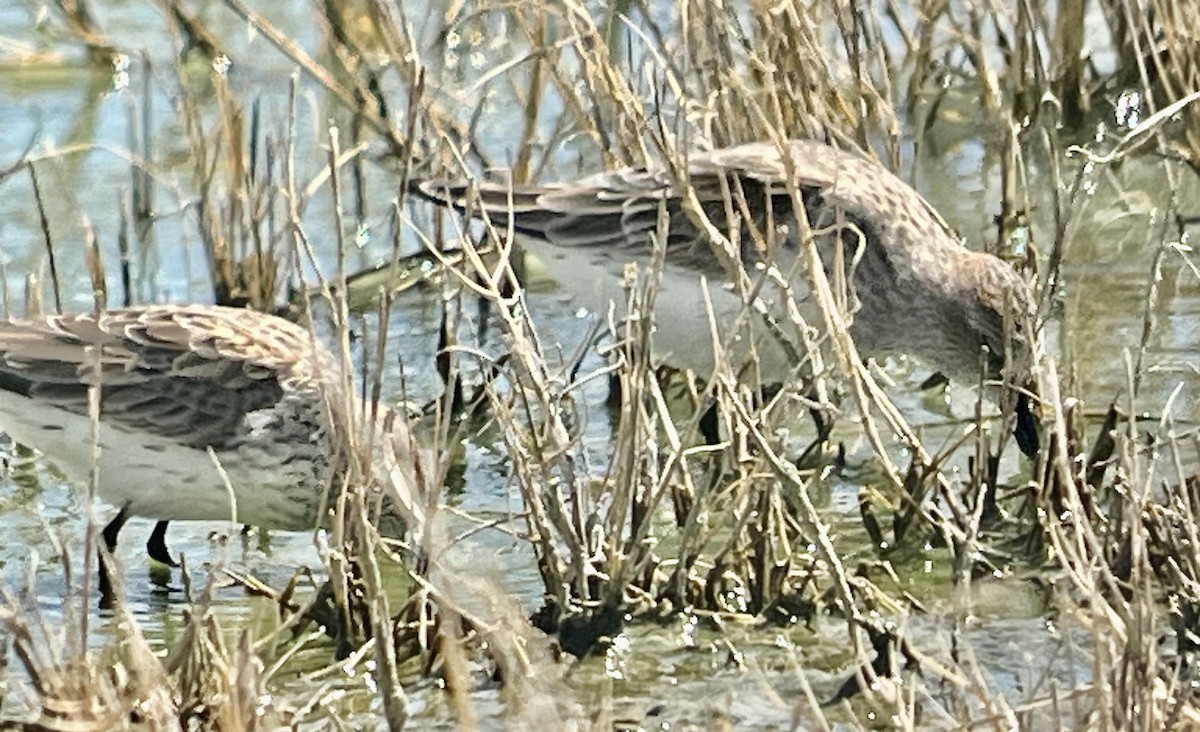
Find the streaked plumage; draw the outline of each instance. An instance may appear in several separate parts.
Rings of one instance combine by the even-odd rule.
[[[759,282],[766,262],[790,278],[791,296],[811,324],[821,322],[810,300],[807,274],[795,267],[798,225],[787,180],[798,188],[827,273],[843,265],[858,305],[849,330],[863,355],[901,352],[916,355],[933,366],[954,374],[976,374],[982,345],[990,348],[996,370],[1003,361],[1005,310],[1010,310],[1019,329],[1032,312],[1032,299],[1024,281],[1002,259],[965,249],[934,210],[916,191],[878,164],[821,143],[794,140],[782,151],[772,143],[755,143],[689,155],[686,179],[715,227],[739,245],[741,263],[753,282]],[[727,338],[744,305],[711,247],[686,211],[674,177],[664,169],[624,169],[561,185],[535,186],[429,181],[417,185],[419,195],[478,217],[487,216],[501,232],[510,225],[557,279],[591,309],[603,313],[610,302],[623,303],[622,276],[627,261],[650,262],[662,213],[668,217],[663,282],[656,301],[655,355],[667,362],[708,376],[714,361],[700,277],[707,274],[720,334]],[[751,318],[764,381],[783,382],[795,376],[794,358],[756,318]],[[781,290],[768,283],[757,291],[765,312],[782,321]],[[737,368],[751,350],[744,342],[725,342]],[[840,239],[845,256],[838,264],[835,243]]]
[[[99,493],[102,499],[132,515],[175,520],[229,520],[233,514],[226,486],[207,453],[210,447],[227,473],[236,495],[236,520],[258,526],[300,530],[317,527],[329,491],[350,466],[350,441],[359,423],[346,409],[356,397],[343,395],[334,358],[303,328],[277,317],[240,309],[196,305],[133,307],[105,312],[0,321],[0,429],[17,441],[42,451],[75,482],[86,481],[91,463],[88,385],[96,382],[98,356],[101,409]],[[372,470],[403,494],[415,486],[414,450],[405,423],[383,410],[388,432],[378,437]]]

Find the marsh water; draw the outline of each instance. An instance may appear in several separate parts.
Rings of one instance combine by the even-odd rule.
[[[148,114],[155,183],[153,247],[135,253],[134,298],[139,301],[206,302],[213,298],[206,262],[185,208],[195,194],[183,184],[188,146],[179,118],[154,76],[172,74],[173,49],[164,18],[148,3],[99,8],[99,20],[118,41],[131,38],[127,68],[98,69],[85,65],[77,48],[55,41],[30,2],[0,9],[0,170],[16,162],[27,149],[38,155],[77,147],[36,167],[53,234],[64,311],[92,308],[84,245],[87,227],[95,227],[107,263],[110,293],[119,293],[117,236],[122,202],[132,184],[128,159],[133,121]],[[1194,382],[1199,363],[1200,285],[1191,264],[1187,230],[1174,230],[1168,213],[1200,214],[1200,197],[1194,175],[1180,165],[1168,181],[1160,160],[1132,161],[1083,176],[1081,212],[1073,221],[1063,270],[1065,283],[1045,335],[1049,350],[1068,354],[1090,414],[1127,394],[1125,354],[1137,358],[1154,262],[1164,239],[1175,243],[1162,259],[1139,403],[1147,412],[1146,430],[1156,430],[1166,403],[1176,429],[1190,428],[1200,417]],[[682,620],[670,625],[634,625],[607,656],[588,659],[573,677],[581,702],[608,695],[616,719],[700,729],[726,717],[739,729],[791,727],[802,672],[821,699],[832,695],[852,662],[842,640],[822,635],[824,626],[693,628]],[[1072,639],[1045,614],[1044,598],[1033,584],[1012,577],[974,583],[968,598],[950,588],[948,558],[932,549],[901,574],[929,612],[911,619],[909,631],[919,644],[946,647],[951,618],[969,616],[964,637],[996,691],[1020,699],[1046,667],[1071,684],[1089,675],[1088,661],[1071,653]],[[79,563],[86,508],[77,487],[66,485],[51,465],[8,447],[8,468],[0,479],[0,565],[5,591],[20,592],[53,623],[68,595],[60,546]],[[979,105],[950,95],[920,135],[921,147],[907,146],[903,172],[973,247],[994,238],[998,200],[1000,124],[979,118]],[[301,567],[320,567],[320,541],[308,534],[276,532],[243,536],[232,527],[177,523],[170,528],[170,547],[187,558],[197,587],[207,581],[207,568],[224,564],[280,588]],[[28,174],[0,179],[0,253],[8,302],[20,314],[29,274],[38,274],[44,309],[50,310],[46,249]],[[176,635],[185,598],[179,573],[151,567],[140,548],[153,523],[136,518],[125,528],[120,552],[130,606],[153,645],[166,648]],[[405,390],[414,402],[435,397],[440,386],[432,365],[441,315],[440,294],[415,289],[398,298],[389,343],[403,357]],[[259,101],[267,120],[283,115],[292,65],[232,14],[215,9],[206,17],[248,63],[230,70],[235,89]],[[899,357],[884,364],[898,406],[934,447],[961,433],[975,400],[967,388],[926,394],[917,389],[930,369]],[[507,515],[519,500],[502,443],[494,429],[469,434],[462,483],[448,499],[476,515]],[[497,579],[529,611],[537,606],[543,589],[528,551],[505,534],[481,532],[459,546],[456,562]],[[871,476],[871,450],[850,424],[838,435],[848,447],[849,469],[831,481],[822,508],[843,553],[869,552],[858,519],[859,484]],[[327,644],[317,643],[289,667],[281,693],[327,682],[346,692],[335,703],[370,718],[372,701],[362,678],[338,675]],[[386,262],[392,245],[386,227],[393,173],[368,165],[374,207],[354,235],[348,270]],[[529,303],[542,337],[573,353],[588,333],[594,316],[574,304],[568,291],[533,294]],[[322,93],[301,83],[297,138],[302,177],[315,176],[326,163],[316,131],[339,115]],[[499,27],[491,37],[438,51],[439,62],[461,66],[456,93],[466,94],[487,69],[517,52]],[[513,159],[518,105],[493,84],[478,133],[496,161]],[[268,629],[274,621],[271,603],[223,581],[213,601],[224,627]],[[586,449],[602,467],[610,430],[602,383],[587,388]],[[438,688],[419,681],[413,692],[414,713],[430,727],[454,725]],[[314,11],[301,2],[271,18],[302,45],[316,47],[319,35],[305,19]],[[1080,143],[1103,131],[1119,135],[1131,122],[1117,111],[1118,91],[1098,106]],[[1030,240],[1046,248],[1053,239],[1051,196],[1032,195]],[[599,158],[585,150],[564,149],[546,179],[596,170]],[[333,219],[328,197],[317,196],[304,217],[312,231],[330,232]],[[1030,185],[1045,192],[1050,183],[1043,152],[1029,150]],[[474,692],[479,711],[499,713],[498,691],[484,688]],[[316,242],[321,265],[331,272],[335,256],[332,235]],[[1003,465],[1008,480],[1017,484],[1029,466],[1010,454]],[[206,61],[183,65],[199,84],[211,71]],[[97,614],[93,642],[101,643],[113,619]],[[1084,161],[1077,156],[1062,160],[1069,181]],[[400,396],[398,372],[387,379],[391,399]],[[431,220],[414,204],[414,226]],[[105,521],[113,509],[100,504],[96,514]],[[742,654],[743,663],[730,663],[730,647]]]

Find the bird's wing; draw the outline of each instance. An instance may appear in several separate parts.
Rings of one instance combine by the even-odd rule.
[[[501,231],[511,225],[516,232],[564,247],[619,247],[627,255],[649,254],[653,235],[665,230],[668,262],[710,270],[715,260],[693,218],[685,213],[681,188],[667,169],[626,168],[595,175],[570,184],[539,186],[435,180],[418,183],[415,189],[420,196],[478,218],[487,217]],[[695,193],[696,200],[717,230],[728,237],[736,231],[744,261],[760,259],[762,240],[770,241],[778,228],[792,223],[793,206],[787,178],[792,177],[807,207],[839,184],[846,160],[855,160],[865,166],[880,167],[824,144],[798,140],[789,142],[782,150],[773,143],[759,142],[691,155],[687,161],[687,183]]]
[[[199,447],[220,447],[239,431],[246,414],[275,405],[286,391],[312,380],[316,353],[307,331],[276,317],[239,309],[199,306],[153,306],[109,311],[99,314],[67,315],[0,321],[0,389],[18,393],[48,407],[87,415],[88,386],[98,382],[101,387],[101,415],[107,424],[130,431],[140,431]]]

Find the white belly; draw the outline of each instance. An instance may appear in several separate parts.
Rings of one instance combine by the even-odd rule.
[[[753,348],[763,383],[781,383],[793,379],[805,352],[794,325],[787,320],[784,309],[775,303],[783,298],[778,288],[768,283],[759,290],[760,301],[778,324],[778,329],[768,328],[761,313],[748,311],[741,298],[723,278],[710,279],[705,284],[697,271],[664,265],[661,284],[654,301],[653,357],[657,362],[691,370],[704,380],[711,377],[715,368],[714,341],[736,372],[750,362]],[[551,276],[578,304],[603,317],[612,302],[618,318],[625,317],[627,297],[623,283],[624,262],[604,255],[602,250],[569,250],[537,241],[524,242]],[[639,262],[639,275],[650,273],[651,262]],[[802,315],[808,319],[813,314],[805,310]]]
[[[321,491],[312,490],[277,455],[241,448],[237,454],[227,454],[222,462],[233,488],[233,497],[207,451],[193,448],[146,433],[131,433],[107,426],[101,418],[98,497],[115,507],[126,507],[129,514],[167,520],[229,521],[235,517],[238,522],[268,527],[299,530],[313,528]],[[83,416],[12,393],[0,391],[0,429],[16,442],[40,451],[80,489],[86,486],[92,465],[92,438],[90,421]]]

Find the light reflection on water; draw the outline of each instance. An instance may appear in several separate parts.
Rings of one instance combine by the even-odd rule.
[[[1159,224],[1168,197],[1157,162],[1133,160],[1096,178],[1074,226],[1067,261],[1063,327],[1051,328],[1050,348],[1072,353],[1083,393],[1094,411],[1122,393],[1127,382],[1120,352],[1137,347],[1142,331],[1142,309],[1158,238],[1146,234]],[[111,75],[70,66],[6,70],[0,80],[0,166],[16,158],[31,140],[44,147],[94,141],[121,148],[127,144],[131,96],[111,90]],[[715,698],[737,719],[764,725],[789,721],[792,707],[748,689],[746,671],[716,669],[713,651],[686,653],[656,625],[632,628],[633,646],[625,671],[633,680],[613,692],[637,719],[648,709],[645,689],[675,710],[687,699]],[[0,546],[4,584],[20,587],[35,551],[40,560],[34,604],[53,614],[68,591],[47,531],[63,539],[72,557],[78,558],[84,518],[79,499],[45,465],[0,483],[0,531],[15,539]],[[128,165],[110,152],[95,150],[39,166],[43,186],[58,213],[52,220],[69,310],[91,307],[83,249],[84,218],[98,230],[109,263],[117,261],[118,198],[129,185]],[[971,608],[975,623],[964,635],[1002,693],[1026,688],[1023,670],[1039,667],[1057,635],[1045,628],[1039,598],[1020,580],[978,584]],[[960,125],[940,123],[934,128],[952,128],[949,142],[933,141],[913,165],[922,191],[973,246],[995,235],[992,219],[998,208],[996,161],[979,138],[961,136],[974,122],[967,116]],[[1199,365],[1195,349],[1200,321],[1200,288],[1181,255],[1165,257],[1141,403],[1155,410],[1183,383],[1172,414],[1193,424],[1199,417],[1190,378]],[[185,166],[186,144],[170,101],[157,93],[151,116],[156,142],[177,168],[159,170],[153,277],[142,280],[141,296],[179,301],[211,299],[199,243],[184,237],[182,202],[168,191]],[[234,536],[225,550],[215,545],[209,534],[224,527],[174,524],[169,544],[195,566],[197,587],[207,577],[202,564],[221,558],[279,588],[299,566],[319,567],[317,544],[309,534],[274,532],[267,546]],[[747,632],[736,641],[755,650],[765,683],[784,699],[796,698],[790,675],[797,653],[822,698],[836,689],[846,659],[829,655],[843,641],[798,629]],[[130,604],[150,637],[168,643],[176,631],[183,594],[177,572],[161,587],[147,570],[140,546],[153,524],[136,518],[125,528],[120,552]],[[27,178],[0,182],[0,248],[11,300],[19,303],[24,274],[42,266],[44,252]],[[503,445],[494,431],[473,436],[457,506],[474,513],[498,518],[520,510]],[[405,356],[407,388],[413,400],[431,399],[439,387],[431,366],[440,311],[434,300],[408,294],[398,305],[389,341]],[[936,447],[957,433],[948,418],[970,415],[971,395],[954,391],[951,398],[916,393],[927,371],[900,358],[889,365],[898,405]],[[483,532],[462,549],[461,564],[484,566],[531,609],[540,599],[541,585],[524,546],[499,532]],[[231,43],[256,49],[261,64],[234,67],[233,79],[261,95],[268,119],[280,116],[290,68],[236,23],[227,21]],[[563,343],[563,353],[573,353],[589,327],[561,293],[531,297],[531,308],[544,336]],[[906,590],[942,605],[909,621],[914,642],[935,647],[962,608],[944,599],[948,580],[936,572]],[[857,483],[833,483],[823,507],[848,553],[864,538],[857,517]],[[610,440],[601,384],[586,390],[587,428],[584,444],[589,458],[601,473]],[[264,611],[260,601],[247,601],[242,590],[230,587],[217,592],[217,610],[230,628]],[[130,10],[122,22],[160,52],[169,48],[159,16]],[[303,96],[297,134],[315,152],[313,133],[329,114],[319,93]],[[501,164],[514,157],[512,126],[494,123],[482,127],[482,139]],[[1048,197],[1035,197],[1035,242],[1044,254],[1050,244],[1052,213]],[[853,478],[870,474],[870,448],[845,424]],[[376,264],[388,255],[388,237],[374,234],[353,256],[352,267]],[[275,17],[294,38],[313,46],[315,33],[296,13]],[[331,217],[328,199],[317,196],[305,219],[315,231],[327,231]],[[559,163],[565,176],[589,171],[593,155],[572,149]],[[1187,214],[1200,211],[1194,180],[1180,172],[1180,205]],[[368,223],[374,232],[385,232],[386,196],[379,196]],[[371,168],[370,189],[387,192],[395,183],[387,171]],[[512,114],[512,100],[494,99],[489,113],[497,120]],[[25,20],[0,13],[0,36],[11,34],[5,23],[23,32]],[[323,154],[300,155],[308,176],[324,166]],[[771,656],[776,632],[798,649]],[[319,253],[328,272],[333,257],[331,236]],[[1005,468],[1010,476],[1024,469],[1011,453]],[[674,719],[694,719],[704,708],[681,710]],[[120,292],[115,267],[109,266],[110,292]],[[476,69],[463,71],[463,88],[470,88]],[[1077,661],[1072,668],[1083,675],[1089,664]],[[1034,181],[1044,166],[1033,157]],[[735,680],[740,691],[726,698]]]

